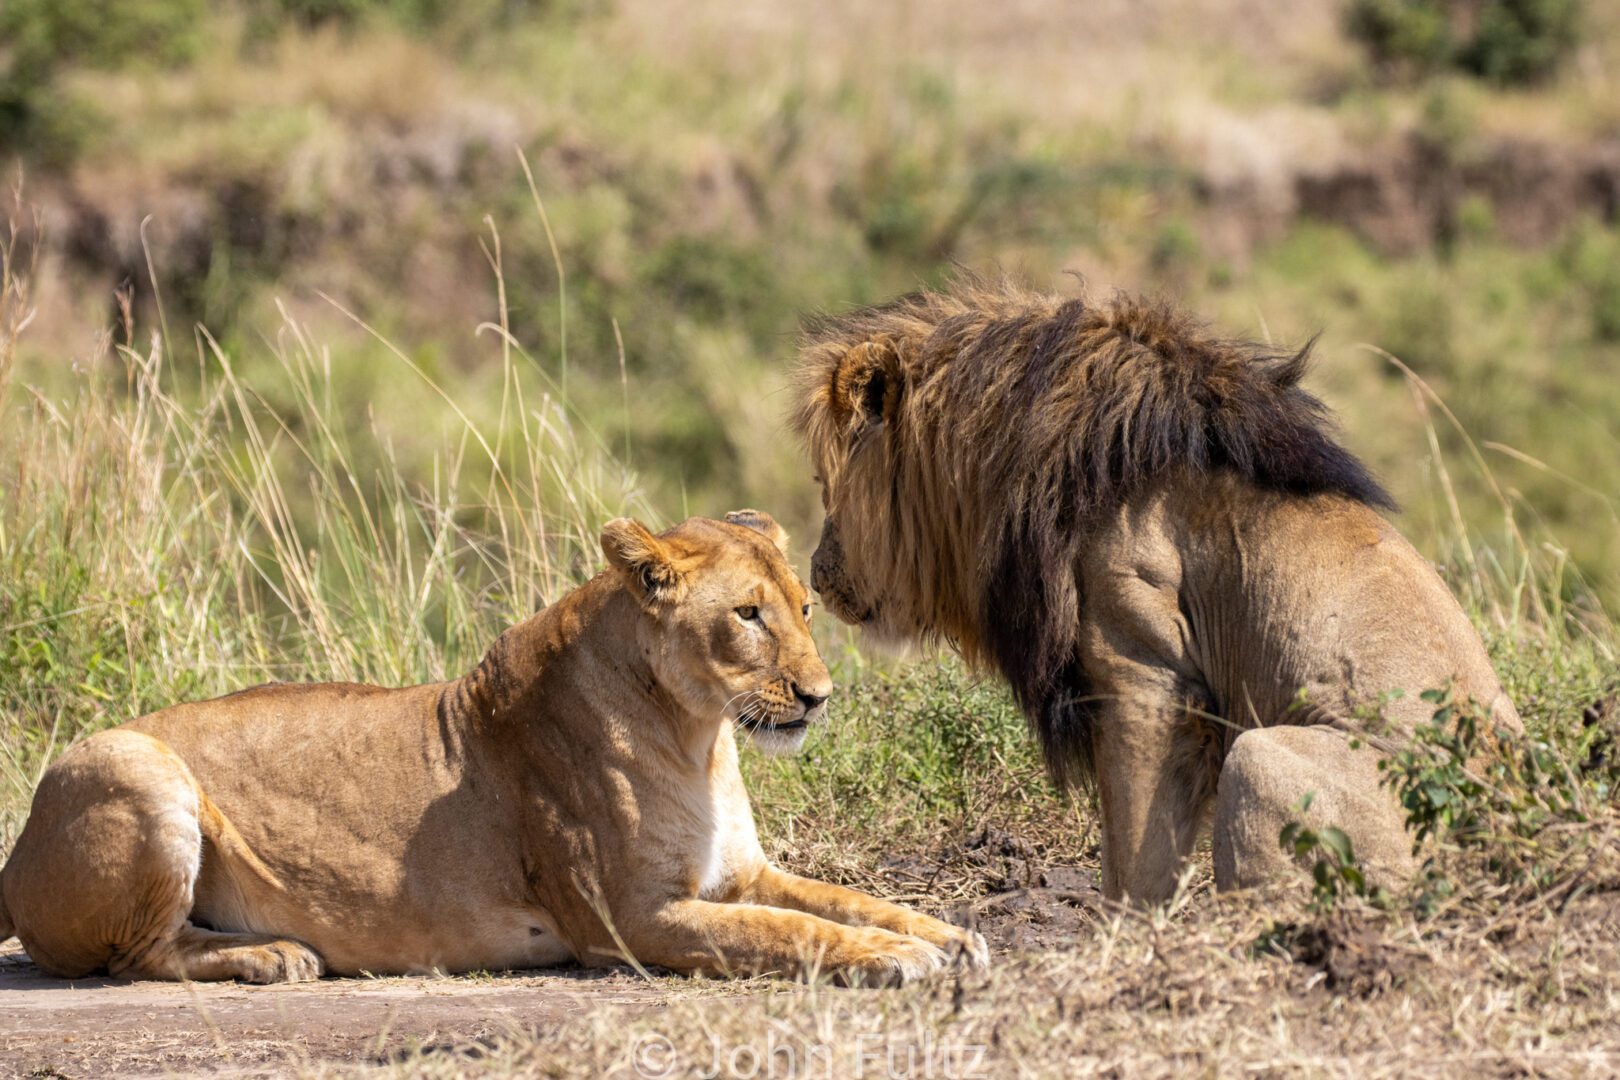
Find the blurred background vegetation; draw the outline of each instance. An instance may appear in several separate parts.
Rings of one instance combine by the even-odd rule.
[[[1414,501],[1432,478],[1402,378],[1356,342],[1387,348],[1436,388],[1472,433],[1545,462],[1494,461],[1597,571],[1617,557],[1607,503],[1619,487],[1613,431],[1620,352],[1620,161],[1616,14],[1571,0],[1320,0],[1279,8],[1258,2],[928,5],[639,3],[634,0],[9,0],[0,11],[0,152],[45,226],[23,380],[89,355],[85,328],[116,322],[115,289],[131,288],[137,326],[156,326],[141,221],[170,325],[184,339],[197,321],[232,348],[275,331],[278,299],[332,342],[338,388],[413,435],[424,433],[418,392],[359,330],[316,296],[325,291],[477,402],[491,372],[473,327],[498,318],[486,250],[498,229],[515,337],[567,390],[568,405],[621,445],[669,515],[753,498],[806,522],[814,506],[780,427],[782,376],[798,312],[875,300],[942,276],[951,262],[1004,266],[1061,289],[1073,269],[1096,290],[1124,286],[1172,293],[1234,331],[1293,340],[1324,331],[1319,383],[1346,415],[1351,438]],[[563,301],[545,226],[533,209],[517,152],[532,162],[568,281]]]
[[[34,320],[20,350],[17,380],[60,394],[98,362],[97,326],[137,339],[156,330],[161,296],[173,355],[197,356],[192,326],[205,325],[265,402],[286,404],[285,382],[258,371],[285,316],[328,347],[333,393],[387,431],[403,471],[418,483],[457,420],[336,302],[397,346],[480,420],[499,407],[501,378],[498,299],[492,262],[498,244],[511,340],[574,416],[634,469],[663,517],[762,502],[802,529],[814,525],[815,499],[782,423],[784,377],[799,313],[873,301],[942,277],[953,263],[1010,269],[1057,289],[1134,287],[1173,295],[1234,333],[1294,341],[1322,332],[1316,385],[1343,414],[1350,441],[1390,479],[1410,509],[1408,527],[1434,549],[1452,514],[1423,425],[1429,414],[1395,364],[1360,344],[1386,349],[1430,385],[1477,442],[1501,490],[1475,470],[1457,478],[1457,513],[1479,531],[1501,527],[1501,496],[1528,504],[1602,591],[1619,565],[1620,259],[1620,10],[1577,0],[1154,0],[1148,3],[721,4],[703,0],[8,0],[0,9],[0,158],[19,189],[23,253],[34,260]],[[1457,429],[1438,423],[1438,450],[1468,457]],[[533,165],[538,213],[519,156]]]
[[[818,525],[817,493],[784,420],[799,315],[877,301],[967,268],[1011,270],[1056,291],[1146,289],[1194,307],[1227,332],[1291,343],[1320,335],[1312,384],[1405,504],[1401,525],[1450,575],[1528,719],[1556,727],[1614,685],[1620,569],[1620,6],[1590,0],[1027,0],[874,4],[849,0],[0,0],[0,170],[12,192],[0,248],[0,851],[15,833],[41,768],[74,737],[151,709],[273,678],[415,682],[465,671],[499,629],[562,593],[598,564],[594,537],[603,519],[628,510],[656,522],[758,504],[790,525],[806,558]],[[769,841],[845,859],[854,818],[875,846],[991,813],[1052,817],[1029,743],[1001,689],[932,665],[889,671],[823,619],[820,633],[850,691],[841,731],[800,763],[750,763],[775,774],[760,794]]]
[[[13,197],[12,274],[25,283],[26,332],[12,336],[6,423],[63,416],[76,395],[162,393],[181,417],[227,395],[266,424],[263,468],[279,471],[290,551],[322,536],[322,485],[306,476],[315,442],[340,441],[344,498],[382,514],[387,490],[422,505],[444,497],[448,462],[470,495],[445,510],[458,527],[486,529],[522,508],[507,474],[535,469],[534,499],[566,508],[587,542],[591,515],[633,504],[662,521],[756,503],[813,537],[817,498],[783,418],[798,315],[876,301],[967,267],[1008,269],[1057,290],[1135,288],[1173,296],[1232,333],[1295,343],[1321,333],[1313,384],[1342,415],[1348,443],[1372,461],[1406,504],[1404,528],[1440,561],[1502,562],[1513,549],[1549,567],[1560,600],[1592,605],[1620,594],[1620,8],[1577,0],[1174,0],[735,4],[690,0],[8,0],[0,5],[0,160]],[[248,455],[241,416],[216,436]],[[26,486],[13,459],[12,511]],[[568,450],[536,464],[541,444]]]

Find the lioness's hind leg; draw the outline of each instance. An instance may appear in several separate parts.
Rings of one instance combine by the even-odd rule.
[[[324,968],[318,954],[298,942],[261,935],[214,932],[187,923],[168,939],[157,943],[127,964],[111,969],[110,973],[121,977],[208,981],[233,979],[251,983],[297,982],[318,979]]]
[[[121,977],[266,980],[309,976],[312,957],[304,947],[265,939],[213,934],[189,924],[203,851],[199,789],[184,762],[160,740],[129,730],[116,729],[95,735],[67,751],[43,776],[24,828],[4,872],[5,903],[26,951],[46,972],[63,977],[79,977],[102,970]]]
[[[1349,835],[1357,861],[1371,881],[1396,887],[1410,877],[1415,865],[1411,843],[1398,802],[1379,782],[1378,753],[1366,744],[1352,750],[1350,734],[1330,727],[1281,726],[1245,731],[1234,742],[1221,770],[1217,788],[1213,843],[1214,870],[1218,889],[1247,888],[1290,872],[1293,862],[1280,843],[1281,830],[1292,820],[1316,829],[1334,825]],[[1311,793],[1311,804],[1304,813],[1297,809],[1306,793]]]

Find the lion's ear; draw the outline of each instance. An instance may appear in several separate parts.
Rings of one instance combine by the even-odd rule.
[[[617,518],[603,525],[600,540],[602,550],[609,563],[633,589],[638,590],[647,599],[673,589],[679,579],[679,573],[673,563],[672,552],[639,521],[629,518]]]
[[[840,409],[863,425],[867,423],[883,423],[891,419],[897,406],[902,385],[902,375],[899,356],[890,340],[878,339],[855,346],[840,361],[834,380],[834,398]]]
[[[725,513],[725,521],[762,533],[786,558],[788,555],[789,535],[768,513],[752,509],[744,509]]]

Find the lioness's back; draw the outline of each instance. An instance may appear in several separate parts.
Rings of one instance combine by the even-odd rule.
[[[385,894],[394,887],[413,834],[433,804],[453,797],[463,778],[456,745],[439,728],[436,708],[445,684],[389,689],[350,683],[270,684],[207,701],[174,706],[130,722],[125,728],[159,738],[183,760],[213,805],[277,876],[314,876],[339,895]]]
[[[205,701],[175,705],[131,721],[125,727],[160,738],[182,758],[223,809],[239,793],[291,794],[306,800],[322,794],[344,802],[356,795],[353,782],[360,775],[385,773],[402,760],[421,761],[439,738],[431,722],[445,683],[394,689],[351,683],[271,683]]]

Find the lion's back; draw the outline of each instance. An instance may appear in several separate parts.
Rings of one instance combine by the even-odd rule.
[[[1504,724],[1518,722],[1476,629],[1439,572],[1386,518],[1364,504],[1336,495],[1296,496],[1259,492],[1234,480],[1229,509],[1240,525],[1234,536],[1244,557],[1231,560],[1229,572],[1213,576],[1219,587],[1237,593],[1226,598],[1225,610],[1246,612],[1246,632],[1233,637],[1243,655],[1235,665],[1249,686],[1264,685],[1266,674],[1279,692],[1300,693],[1336,712],[1352,711],[1399,693],[1386,704],[1385,716],[1406,725],[1426,718],[1432,707],[1420,699],[1423,691],[1446,687],[1493,710]]]

